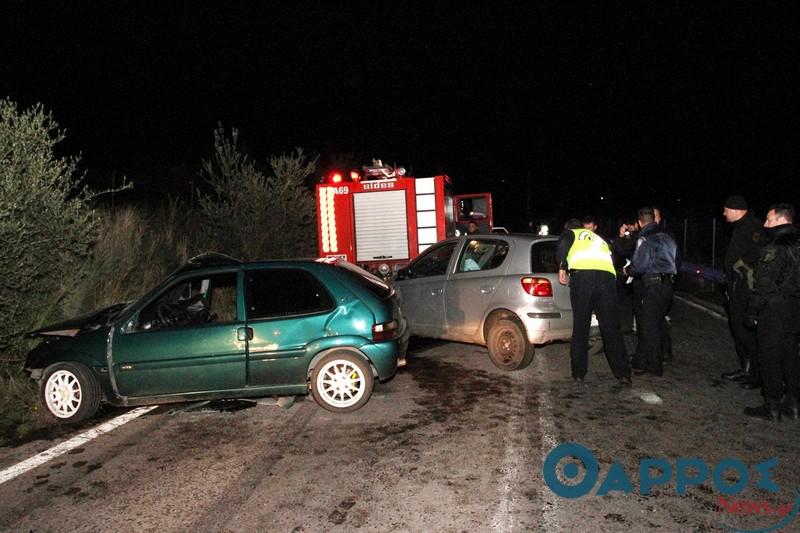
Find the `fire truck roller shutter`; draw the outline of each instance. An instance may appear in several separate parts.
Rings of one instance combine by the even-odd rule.
[[[371,261],[383,259],[400,260],[409,258],[408,241],[408,230],[405,190],[392,190],[358,193],[353,195],[356,245],[356,261]]]
[[[417,212],[417,225],[418,253],[422,253],[429,246],[437,242],[436,213],[435,190],[435,178],[423,178],[415,180],[415,188]]]

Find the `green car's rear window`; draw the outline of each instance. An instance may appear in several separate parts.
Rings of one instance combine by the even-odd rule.
[[[334,302],[330,295],[317,278],[310,273],[302,269],[266,269],[249,272],[247,278],[246,300],[248,320],[315,313],[334,309]]]

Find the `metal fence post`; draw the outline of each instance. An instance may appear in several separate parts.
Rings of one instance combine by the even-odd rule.
[[[687,258],[687,242],[688,224],[688,220],[686,217],[684,220],[683,242],[683,256]]]
[[[715,268],[716,250],[716,218],[712,218],[712,249],[711,264],[712,268]]]

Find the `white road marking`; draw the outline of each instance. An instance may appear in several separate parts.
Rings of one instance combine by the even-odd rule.
[[[504,437],[504,456],[502,466],[503,477],[500,482],[501,489],[500,502],[492,518],[490,530],[498,532],[514,532],[513,512],[515,496],[520,477],[518,465],[522,462],[513,441],[513,436],[519,432],[515,429],[518,424],[517,416],[512,414],[509,423],[509,430]],[[519,382],[519,374],[515,373],[510,376],[515,382]]]
[[[503,532],[510,532],[514,530],[513,518],[512,511],[514,504],[513,500],[519,476],[519,470],[516,466],[518,462],[517,451],[514,446],[513,439],[509,434],[505,439],[505,453],[502,467],[503,471],[503,477],[500,483],[502,490],[500,497],[500,503],[495,512],[492,519],[491,526],[492,531]]]
[[[702,305],[685,298],[678,295],[673,295],[674,299],[676,299],[688,305],[698,309],[705,312],[710,315],[721,320],[726,320],[727,322],[727,317],[717,312]]]
[[[542,438],[541,443],[541,454],[543,460],[558,443],[556,438],[557,432],[554,421],[552,404],[546,391],[543,387],[538,394],[539,406],[539,421]],[[544,531],[550,532],[562,530],[559,520],[560,508],[558,498],[552,491],[543,490],[542,526]],[[534,356],[537,375],[544,375],[546,372],[544,351],[542,350]]]
[[[149,412],[159,406],[156,405],[136,408],[124,414],[53,447],[19,463],[0,471],[0,485],[28,471],[92,440],[97,437]]]

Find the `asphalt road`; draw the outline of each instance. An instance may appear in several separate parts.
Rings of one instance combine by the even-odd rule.
[[[635,378],[631,388],[620,387],[611,375],[602,353],[590,355],[590,370],[583,388],[569,378],[568,344],[554,344],[537,350],[533,364],[522,372],[505,373],[491,366],[484,348],[465,344],[415,340],[412,344],[408,366],[389,382],[378,385],[371,401],[360,412],[337,416],[319,408],[309,396],[284,409],[265,401],[160,407],[79,447],[0,485],[0,531],[754,531],[779,523],[783,519],[775,513],[743,511],[745,502],[769,502],[772,506],[792,505],[800,485],[800,422],[774,425],[741,416],[743,407],[761,401],[758,392],[745,390],[718,378],[721,371],[733,366],[732,345],[725,322],[677,300],[672,311],[675,360],[666,369],[664,377]],[[573,499],[556,495],[544,480],[544,458],[559,444],[576,443],[588,448],[600,467],[596,483],[588,482],[587,495]],[[663,459],[674,471],[679,458],[695,458],[709,467],[708,479],[678,495],[675,474],[644,494],[639,469],[641,459]],[[738,459],[750,468],[738,494],[725,495],[712,479],[713,468],[724,458]],[[62,431],[13,447],[0,448],[0,471],[70,437]],[[772,470],[775,492],[757,486],[756,464],[770,459],[778,459]],[[588,478],[584,467],[569,483],[571,460],[561,461],[555,472],[567,486]],[[730,486],[743,480],[731,467],[720,472],[719,481]],[[782,530],[800,531],[800,517]],[[740,502],[739,512],[719,504]],[[688,477],[699,474],[701,467],[686,470]],[[607,488],[628,489],[597,493],[607,483]]]

